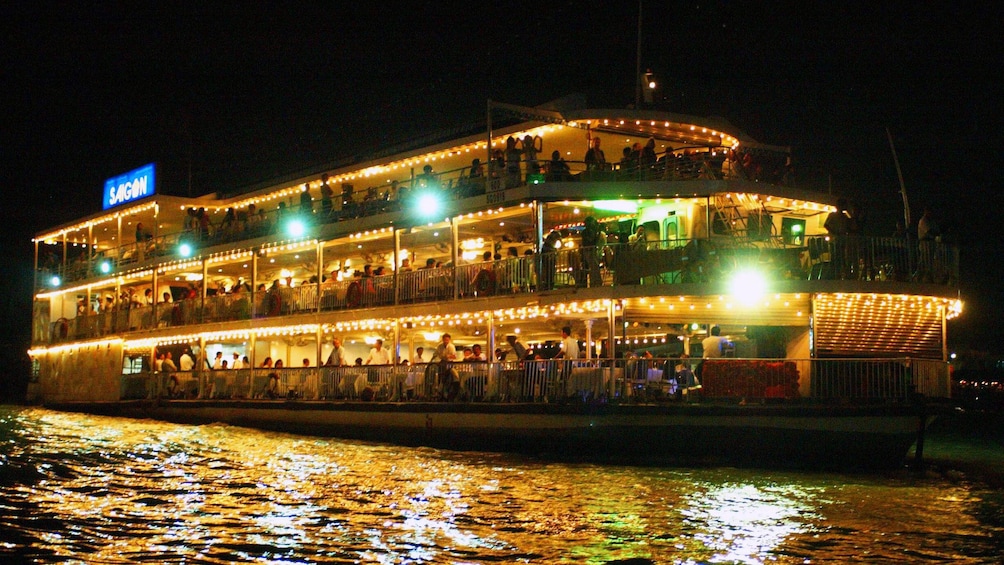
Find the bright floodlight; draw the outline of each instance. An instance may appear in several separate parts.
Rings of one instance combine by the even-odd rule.
[[[298,238],[303,236],[306,230],[306,227],[303,221],[299,219],[292,219],[287,223],[286,230],[288,235],[294,238]]]
[[[437,215],[440,211],[442,206],[440,198],[435,194],[431,192],[424,192],[418,196],[416,203],[418,213],[423,216],[428,217]]]
[[[184,258],[191,257],[193,253],[193,249],[190,243],[181,243],[178,249],[179,255]]]
[[[100,269],[101,273],[106,274],[110,272],[111,270],[111,266],[110,262],[106,260],[107,261],[102,261],[100,264]]]
[[[766,293],[767,287],[766,282],[762,274],[754,270],[744,270],[736,273],[733,277],[731,283],[731,292],[737,301],[743,304],[748,305],[758,302],[762,296]]]
[[[58,287],[61,283],[61,280],[59,276],[55,275],[51,277],[50,281],[50,285],[54,287]]]

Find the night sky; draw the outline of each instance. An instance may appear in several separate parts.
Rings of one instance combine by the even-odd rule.
[[[510,2],[356,2],[335,8],[295,2],[219,3],[161,2],[138,9],[134,3],[9,3],[0,9],[3,183],[4,263],[9,285],[3,299],[4,355],[24,355],[30,333],[31,236],[39,231],[99,210],[103,180],[149,162],[158,162],[158,192],[182,195],[228,191],[380,148],[432,130],[483,122],[487,99],[533,106],[572,93],[583,93],[592,107],[624,107],[634,102],[638,3],[633,1]],[[793,147],[798,186],[844,195],[867,209],[866,233],[890,236],[903,206],[885,128],[893,133],[915,222],[926,205],[936,210],[944,231],[962,246],[964,315],[949,326],[950,344],[1001,353],[1004,330],[995,316],[1004,300],[999,197],[1002,53],[1000,26],[1004,13],[991,3],[905,2],[648,2],[643,8],[642,67],[652,69],[660,85],[657,108],[685,114],[723,116],[758,141]]]

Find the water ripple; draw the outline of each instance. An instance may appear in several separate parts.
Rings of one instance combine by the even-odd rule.
[[[959,481],[894,474],[870,477],[766,472],[735,469],[676,469],[547,462],[500,454],[447,452],[261,432],[223,425],[189,426],[0,407],[0,540],[0,561],[20,560],[41,563],[510,563],[803,563],[808,562],[995,563],[1004,548],[1004,495]]]

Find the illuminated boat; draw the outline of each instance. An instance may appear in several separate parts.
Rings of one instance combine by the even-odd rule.
[[[183,198],[158,192],[152,165],[107,181],[104,210],[37,235],[30,397],[55,408],[195,422],[215,422],[422,445],[591,455],[651,455],[688,460],[782,465],[890,466],[899,464],[950,389],[945,346],[947,321],[960,313],[957,249],[947,244],[906,239],[827,235],[823,221],[838,208],[836,198],[795,187],[787,148],[758,143],[725,121],[648,111],[585,109],[572,104],[533,108],[489,103],[488,129],[438,135],[343,166],[321,169],[235,193]],[[444,333],[450,333],[459,358],[446,362],[431,358]],[[581,352],[580,358],[556,357],[564,327]],[[328,365],[335,336],[341,340],[347,365]],[[720,333],[716,358],[702,360],[711,333]],[[462,351],[478,345],[488,360],[463,358]],[[509,341],[513,335],[529,352],[519,359]]]

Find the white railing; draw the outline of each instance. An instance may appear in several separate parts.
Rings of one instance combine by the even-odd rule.
[[[122,399],[148,398],[298,400],[325,401],[338,400],[512,402],[560,402],[577,401],[660,402],[683,398],[683,394],[709,401],[790,401],[801,398],[859,402],[906,401],[918,394],[933,398],[949,398],[951,388],[947,362],[922,359],[721,359],[709,360],[643,358],[607,360],[533,360],[498,362],[462,362],[407,365],[240,369],[122,375],[121,388]]]

